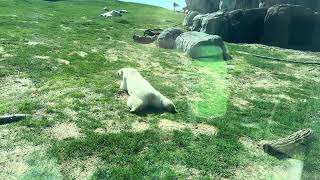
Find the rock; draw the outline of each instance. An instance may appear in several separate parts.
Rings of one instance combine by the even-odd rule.
[[[313,48],[314,46],[316,51],[317,49],[319,52],[320,48],[320,13],[316,13],[314,19],[315,17],[315,26],[314,31],[312,35],[313,38],[311,39],[313,39],[312,44]]]
[[[195,16],[192,21],[193,21],[192,26],[190,29],[192,30],[190,31],[200,31],[202,25],[202,21],[204,17],[208,16],[208,14],[200,14],[196,16]]]
[[[184,19],[183,22],[183,26],[192,26],[193,24],[193,20],[195,16],[199,15],[199,12],[195,11],[189,11],[187,15]]]
[[[267,8],[255,8],[253,9],[244,9],[231,11],[227,13],[229,20],[228,34],[227,38],[223,40],[225,40],[229,42],[244,43],[254,43],[261,42],[264,32],[264,19],[267,12]]]
[[[258,8],[259,6],[259,1],[257,0],[233,0],[236,1],[235,8],[233,9],[247,9]]]
[[[265,2],[262,1],[264,0],[260,0],[259,3],[259,8],[265,8],[266,6]]]
[[[147,29],[144,31],[144,35],[147,36],[155,36],[156,34],[156,36],[160,35],[160,33],[164,30],[162,29]]]
[[[229,38],[229,20],[226,12],[217,12],[208,15],[202,18],[202,22],[200,32],[203,32],[208,34],[217,35],[221,36],[224,40],[228,40]]]
[[[188,8],[188,10],[196,11],[202,13],[209,13],[217,11],[219,8],[219,0],[186,0],[186,4]]]
[[[274,6],[274,5],[285,4],[300,5],[315,10],[319,10],[320,8],[320,1],[318,0],[186,0],[186,2],[188,10],[197,11],[204,14],[205,13],[212,13],[218,11],[220,7],[220,9],[225,9],[229,10],[238,9],[246,9],[259,8],[257,7],[264,8],[268,8]]]
[[[310,9],[301,6],[295,5],[277,5],[269,8],[267,14],[265,18],[264,35],[264,42],[267,44],[273,45],[286,48],[305,49],[319,49],[318,40],[319,32],[319,15],[314,12]],[[317,45],[317,47],[312,47],[313,45]]]
[[[222,10],[244,9],[251,8],[258,8],[259,4],[258,5],[258,0],[186,0],[186,5],[187,3],[188,10],[197,11],[204,14],[205,13],[212,13],[218,11],[219,9]]]
[[[236,3],[236,1],[234,0],[220,0],[219,6],[219,10],[231,10],[235,9]]]
[[[109,17],[119,17],[123,15],[118,11],[113,10],[108,12],[107,12],[100,15],[100,16],[108,18]]]
[[[304,7],[309,8],[315,10],[319,10],[320,8],[320,1],[318,0],[262,0],[266,8],[267,7],[271,7],[275,5],[283,4],[300,5]]]
[[[208,34],[217,35],[223,38],[223,40],[230,42],[253,43],[260,42],[263,36],[264,30],[264,19],[268,9],[262,8],[255,8],[253,9],[243,9],[235,10],[227,12],[220,12],[212,13],[207,16],[202,18],[202,23],[201,27],[200,32],[204,32]]]
[[[219,56],[223,58],[225,60],[231,59],[231,58],[228,54],[224,45],[222,38],[216,35],[209,35],[205,33],[193,31],[189,31],[191,32],[185,32],[178,36],[176,40],[176,44],[177,48],[181,49],[185,52],[192,58],[199,58],[214,57]]]
[[[120,13],[128,13],[128,11],[126,10],[119,10]]]
[[[133,35],[133,40],[138,43],[144,44],[148,44],[153,42],[156,41],[157,37],[156,35],[152,36],[145,36]]]
[[[161,32],[158,38],[157,42],[159,46],[159,47],[168,49],[172,49],[176,47],[175,42],[176,38],[183,32],[180,28],[176,28],[175,27],[166,29],[162,32]]]

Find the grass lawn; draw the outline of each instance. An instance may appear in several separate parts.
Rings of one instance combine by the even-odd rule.
[[[249,55],[251,53],[301,62],[320,62],[320,53],[295,51],[260,45],[234,44],[225,43],[234,60],[225,62],[218,59],[210,63],[193,61],[181,51],[161,49],[153,45],[141,45],[133,42],[132,35],[136,33],[142,33],[145,28],[164,28],[181,24],[184,14],[174,12],[151,6],[119,2],[115,0],[71,0],[51,1],[37,0],[0,0],[0,115],[20,113],[31,114],[27,119],[16,123],[0,125],[0,179],[197,179],[275,179],[277,175],[284,173],[289,162],[266,154],[256,146],[259,141],[276,139],[287,135],[303,128],[313,128],[317,137],[302,152],[295,154],[293,158],[304,161],[303,179],[316,179],[320,174],[320,145],[319,141],[320,125],[320,66],[278,62],[262,59]],[[137,68],[151,84],[175,103],[178,113],[148,114],[138,116],[130,113],[126,105],[127,95],[119,91],[119,81],[115,75],[116,70],[125,67]],[[113,9],[126,9],[130,12],[119,18],[106,19],[99,16],[104,6]]]

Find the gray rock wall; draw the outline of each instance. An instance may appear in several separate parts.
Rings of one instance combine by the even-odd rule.
[[[211,13],[219,10],[219,5],[222,5],[222,9],[229,9],[227,10],[236,9],[243,9],[258,8],[259,6],[260,1],[264,2],[265,7],[270,7],[274,5],[281,4],[286,4],[301,5],[305,7],[310,8],[314,10],[320,11],[320,0],[189,0],[185,0],[188,8],[190,10],[197,11],[201,13]]]

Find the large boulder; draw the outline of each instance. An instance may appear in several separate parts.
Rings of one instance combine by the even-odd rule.
[[[189,31],[191,32],[187,32],[183,33],[177,37],[176,42],[176,47],[183,50],[185,52],[192,58],[196,58],[195,59],[199,58],[218,57],[216,56],[221,57],[225,60],[227,60],[231,59],[231,58],[227,52],[223,42],[222,38],[216,35],[209,35],[205,33],[193,31]]]
[[[183,23],[184,26],[192,26],[193,24],[193,20],[195,16],[199,15],[199,12],[195,11],[189,11],[186,17],[184,18]]]
[[[219,10],[231,10],[235,9],[236,5],[236,1],[234,0],[220,0],[219,6]]]
[[[208,34],[217,35],[221,36],[224,40],[227,40],[229,37],[229,20],[226,12],[218,11],[220,12],[213,13],[206,16],[202,18],[200,32],[203,32]]]
[[[174,28],[168,28],[161,32],[157,40],[157,45],[158,43],[159,47],[168,49],[172,49],[176,47],[175,42],[176,38],[184,31],[179,28],[172,27]]]
[[[202,18],[202,23],[201,27],[200,32],[204,32],[208,34],[217,35],[221,36],[225,41],[232,42],[251,43],[255,43],[260,42],[263,36],[264,28],[264,19],[268,9],[262,8],[255,8],[253,9],[242,9],[230,11],[226,12],[227,11],[222,11],[210,14]]]
[[[202,13],[209,13],[214,12],[218,10],[219,10],[219,0],[185,0],[188,10],[196,11]]]
[[[312,47],[313,45],[317,45],[318,41],[314,39],[320,35],[314,35],[319,32],[319,15],[314,12],[310,9],[306,8],[302,6],[284,4],[286,5],[277,5],[269,8],[267,14],[265,18],[264,39],[265,43],[281,47],[288,48],[286,47],[302,49],[307,48],[317,49],[319,47]]]
[[[195,16],[192,21],[193,21],[191,28],[190,26],[191,31],[200,31],[200,30],[202,26],[202,22],[203,18],[209,15],[210,14],[200,14],[196,16]]]
[[[267,8],[255,8],[253,9],[242,9],[232,11],[227,13],[228,14],[229,22],[229,29],[228,27],[229,33],[228,37],[226,41],[234,42],[247,43],[256,43],[261,41],[263,36],[264,30],[264,20],[267,12]]]
[[[201,13],[210,13],[218,11],[220,5],[220,9],[225,9],[229,10],[238,9],[247,9],[258,8],[259,4],[266,8],[273,7],[271,6],[282,4],[286,4],[299,5],[316,10],[320,10],[320,1],[318,0],[185,0],[187,5],[187,8],[190,10],[197,11]]]
[[[259,0],[234,0],[232,1],[236,1],[235,6],[234,10],[235,9],[247,9],[258,8],[259,6]]]
[[[320,8],[320,1],[318,0],[262,0],[266,8],[267,7],[271,7],[275,5],[283,4],[300,5],[304,7],[309,8],[316,10],[319,10]]]
[[[320,13],[316,13],[315,16],[315,26],[314,31],[312,35],[312,39],[313,39],[312,43],[312,47],[314,47],[314,51],[315,50],[319,51],[320,49]]]

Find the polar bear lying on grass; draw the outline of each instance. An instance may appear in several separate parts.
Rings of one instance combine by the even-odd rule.
[[[127,91],[130,97],[129,98],[127,102],[127,106],[130,108],[130,112],[137,112],[141,111],[145,108],[148,107],[152,107],[156,108],[160,110],[171,112],[176,112],[176,109],[174,104],[169,99],[164,96],[159,92],[153,88],[149,82],[143,78],[139,72],[135,69],[131,68],[123,68],[118,71],[118,76],[122,77],[122,81],[120,87],[123,90]]]

